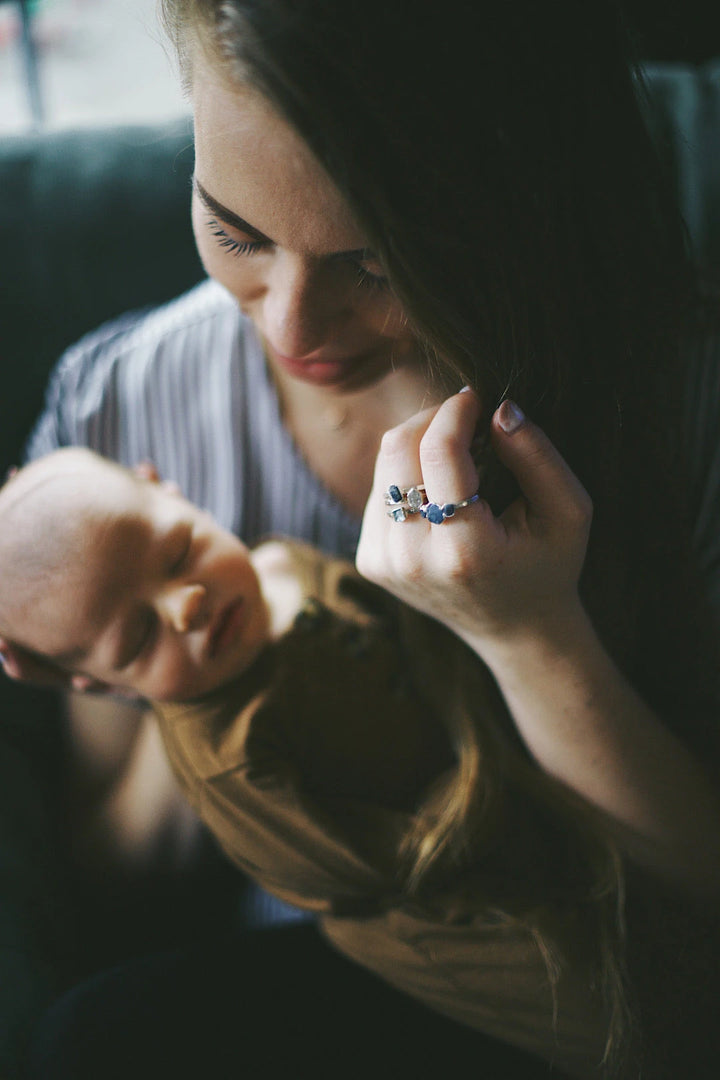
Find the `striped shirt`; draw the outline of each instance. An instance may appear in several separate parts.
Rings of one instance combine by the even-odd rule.
[[[29,439],[25,456],[32,459],[65,445],[85,445],[128,466],[144,460],[154,463],[163,479],[175,481],[189,500],[211,512],[218,522],[252,544],[270,532],[308,541],[328,552],[353,558],[361,523],[349,515],[309,469],[282,423],[278,401],[253,324],[241,312],[235,301],[219,284],[208,280],[177,299],[155,310],[128,314],[92,332],[65,353],[50,380],[45,410]]]
[[[224,288],[209,280],[162,307],[126,315],[87,335],[63,355],[50,381],[45,408],[25,448],[29,460],[67,445],[83,445],[128,466],[150,460],[165,480],[175,481],[188,499],[212,513],[216,520],[251,545],[267,534],[280,534],[310,542],[327,552],[354,558],[361,522],[351,517],[311,472],[282,423],[278,401],[254,327]],[[254,886],[248,889],[244,901],[245,919],[251,926],[310,918]]]

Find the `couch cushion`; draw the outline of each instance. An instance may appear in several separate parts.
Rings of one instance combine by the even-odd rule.
[[[75,130],[5,138],[0,143],[0,250],[3,270],[0,285],[0,360],[3,376],[2,421],[0,428],[0,467],[13,458],[39,408],[49,368],[67,345],[105,320],[130,309],[164,301],[188,288],[204,276],[192,238],[189,208],[193,160],[191,124],[184,120],[156,126]]]

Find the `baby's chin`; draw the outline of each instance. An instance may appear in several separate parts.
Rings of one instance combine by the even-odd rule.
[[[155,695],[147,695],[148,699],[160,703],[189,703],[210,697],[225,690],[231,685],[247,675],[260,661],[270,646],[271,642],[263,642],[251,655],[245,656],[241,662],[233,666],[229,670],[213,679],[204,680],[191,686],[185,685],[181,687],[167,689]]]

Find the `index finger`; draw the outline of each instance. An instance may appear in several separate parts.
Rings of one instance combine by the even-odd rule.
[[[439,504],[460,502],[473,496],[478,490],[478,471],[471,452],[482,410],[478,395],[468,387],[444,401],[439,408],[420,441],[419,450],[422,474],[428,499]]]

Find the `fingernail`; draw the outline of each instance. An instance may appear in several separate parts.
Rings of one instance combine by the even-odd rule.
[[[472,387],[469,385],[465,385],[460,389],[459,393],[463,393],[472,391]]]
[[[522,425],[525,420],[525,415],[517,404],[509,398],[503,401],[498,410],[498,423],[502,430],[507,434],[512,434]]]

